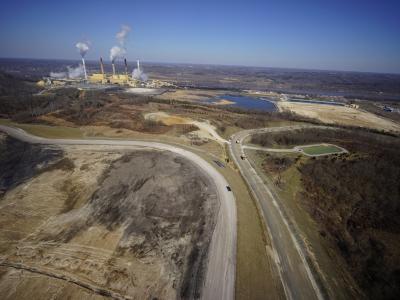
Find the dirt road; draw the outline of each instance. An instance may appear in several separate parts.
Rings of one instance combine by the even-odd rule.
[[[193,162],[202,172],[213,180],[216,186],[220,205],[216,225],[213,234],[209,251],[205,282],[202,291],[202,299],[234,299],[235,287],[236,251],[236,241],[237,237],[236,222],[236,208],[233,193],[227,190],[228,183],[222,175],[208,163],[194,153],[180,148],[165,144],[155,142],[135,141],[129,140],[65,139],[50,139],[42,138],[31,135],[20,129],[0,125],[0,131],[3,131],[15,138],[29,143],[40,144],[65,145],[99,145],[133,147],[144,147],[170,151],[178,154]]]

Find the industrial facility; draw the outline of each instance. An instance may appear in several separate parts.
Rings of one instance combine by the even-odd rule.
[[[119,43],[110,49],[110,59],[112,67],[112,73],[108,75],[105,71],[104,65],[102,57],[100,57],[100,73],[95,73],[88,75],[86,67],[85,56],[90,49],[91,45],[90,41],[81,41],[76,43],[75,46],[81,56],[82,63],[77,67],[67,66],[67,72],[50,72],[49,76],[38,82],[38,85],[45,86],[61,86],[72,85],[87,89],[105,86],[108,87],[115,85],[133,88],[150,88],[173,87],[174,85],[170,83],[157,80],[148,80],[148,76],[141,70],[139,60],[137,60],[137,66],[130,74],[128,71],[128,66],[126,58],[126,48],[125,41],[131,28],[123,24],[121,29],[116,35],[117,42]],[[115,62],[119,59],[124,60],[124,71],[118,74],[117,72]]]
[[[94,73],[90,75],[87,75],[86,66],[82,57],[83,62],[80,68],[82,68],[82,75],[77,77],[69,76],[69,73],[62,73],[63,76],[58,76],[56,77],[52,76],[46,77],[37,83],[40,85],[61,86],[79,84],[88,84],[88,88],[91,85],[115,85],[129,87],[161,88],[164,87],[175,87],[172,83],[156,80],[148,80],[146,76],[141,69],[139,59],[137,62],[137,67],[130,73],[128,69],[127,59],[124,59],[124,69],[122,73],[118,73],[114,62],[112,62],[112,73],[110,74],[106,73],[102,57],[100,60],[100,73]]]
[[[102,58],[100,58],[100,67],[101,73],[95,73],[91,75],[87,78],[90,83],[113,84],[123,85],[136,86],[141,86],[141,82],[139,80],[135,79],[134,79],[128,75],[128,68],[127,61],[125,58],[124,61],[125,69],[123,74],[117,74],[116,71],[115,64],[116,63],[112,62],[112,74],[106,74],[104,70],[104,66]],[[138,65],[138,69],[140,66],[139,61],[137,63]]]

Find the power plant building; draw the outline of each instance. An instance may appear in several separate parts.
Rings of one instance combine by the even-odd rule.
[[[133,78],[132,77],[128,75],[128,68],[126,59],[124,60],[125,66],[125,70],[124,74],[118,74],[116,73],[116,69],[114,63],[112,63],[113,74],[106,74],[104,70],[104,66],[102,58],[100,58],[100,67],[101,73],[95,73],[89,76],[88,79],[90,83],[112,84],[121,85],[127,85],[135,87],[141,85],[141,81]]]
[[[78,83],[100,84],[105,85],[116,85],[132,87],[160,88],[165,87],[174,87],[174,84],[158,80],[147,80],[147,78],[140,68],[140,62],[137,60],[137,67],[133,73],[128,73],[128,67],[126,59],[124,61],[124,72],[120,74],[117,74],[114,62],[112,62],[112,73],[106,74],[103,61],[100,57],[100,73],[95,73],[87,75],[85,65],[83,65],[84,69],[83,78],[70,78],[67,73],[64,77],[44,77],[43,80],[39,81],[37,85],[46,86],[46,85],[59,86],[72,85]]]

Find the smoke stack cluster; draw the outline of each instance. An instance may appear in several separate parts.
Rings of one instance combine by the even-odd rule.
[[[120,31],[115,36],[118,45],[114,45],[110,50],[110,57],[112,68],[112,78],[106,75],[105,69],[102,56],[100,59],[100,64],[101,74],[94,74],[90,78],[91,81],[96,82],[123,83],[131,83],[129,79],[128,66],[126,56],[126,48],[125,46],[127,37],[131,29],[130,26],[122,25]],[[80,41],[75,44],[76,49],[78,50],[81,56],[82,63],[77,67],[67,67],[67,72],[51,72],[50,77],[57,79],[62,79],[66,78],[73,79],[83,78],[88,81],[88,76],[86,68],[85,57],[91,46],[90,42],[86,41]],[[142,82],[147,81],[147,76],[141,68],[139,60],[137,60],[137,68],[134,69],[131,75],[131,78]],[[124,60],[124,66],[125,76],[116,76],[116,66],[115,64],[118,59]]]

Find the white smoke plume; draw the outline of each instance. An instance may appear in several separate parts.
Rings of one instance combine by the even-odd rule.
[[[75,46],[79,51],[82,58],[83,70],[84,76],[87,81],[87,74],[86,70],[85,59],[84,58],[87,52],[90,48],[90,43],[88,42],[78,42]]]
[[[126,49],[119,46],[113,46],[110,51],[110,60],[114,63],[115,60],[119,58],[123,58],[124,57],[126,53]]]
[[[121,46],[124,46],[127,36],[131,29],[130,26],[126,25],[122,25],[121,27],[121,31],[116,34],[116,37]]]
[[[129,32],[130,32],[131,28],[130,27],[126,25],[122,25],[120,30],[116,35],[117,41],[118,39],[119,46],[113,46],[110,51],[110,60],[114,63],[115,60],[121,58],[121,59],[125,57],[126,53],[125,43]]]
[[[148,78],[147,74],[144,73],[143,70],[136,68],[135,68],[132,73],[132,78],[145,82],[149,79]]]
[[[54,79],[75,79],[84,77],[84,67],[81,63],[79,66],[75,67],[73,67],[67,66],[67,72],[50,72],[50,77]]]
[[[75,43],[77,44],[75,45],[79,52],[82,57],[84,57],[90,48],[90,43],[88,42],[77,42],[79,43]]]
[[[68,78],[67,77],[68,74],[65,72],[50,72],[50,77],[56,79]]]
[[[67,66],[68,71],[68,78],[73,79],[84,77],[85,72],[84,67],[81,63],[79,66],[75,68]]]

